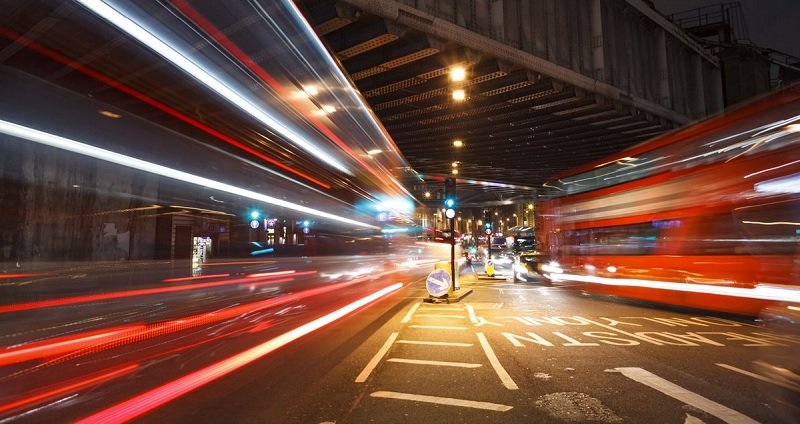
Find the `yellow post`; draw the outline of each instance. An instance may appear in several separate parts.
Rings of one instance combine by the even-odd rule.
[[[494,277],[494,267],[493,262],[490,258],[486,261],[485,270],[488,277]]]

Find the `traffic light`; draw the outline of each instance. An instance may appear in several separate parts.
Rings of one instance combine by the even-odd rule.
[[[491,235],[493,231],[492,230],[492,216],[490,212],[491,211],[485,210],[484,213],[484,231],[486,235]]]
[[[456,191],[456,182],[455,178],[449,177],[445,179],[444,199],[445,215],[448,218],[455,218],[455,209],[457,204]]]

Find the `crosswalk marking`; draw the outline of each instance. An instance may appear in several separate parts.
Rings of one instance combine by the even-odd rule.
[[[466,319],[466,317],[465,316],[455,315],[432,314],[417,314],[416,317],[420,317],[439,318],[447,318],[462,319]]]
[[[408,344],[427,345],[439,346],[460,347],[470,347],[474,345],[471,343],[444,342],[430,341],[408,340],[397,340],[396,343]]]
[[[511,406],[486,402],[452,398],[433,396],[404,393],[387,391],[378,391],[370,394],[371,397],[386,398],[422,402],[446,405],[473,408],[501,412],[505,412],[514,408]]]
[[[469,363],[455,362],[435,361],[423,360],[412,359],[398,358],[391,358],[387,360],[387,362],[406,363],[411,364],[424,365],[441,366],[445,366],[465,368],[477,368],[483,366],[480,364]]]
[[[425,325],[410,325],[409,327],[413,328],[428,329],[454,330],[465,330],[469,329],[467,327],[453,326],[445,326]]]
[[[659,391],[682,402],[700,409],[728,423],[737,424],[755,424],[758,422],[751,418],[736,411],[677,385],[654,374],[642,368],[630,367],[615,368],[624,375],[629,378]]]

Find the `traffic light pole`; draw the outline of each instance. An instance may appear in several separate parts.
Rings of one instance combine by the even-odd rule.
[[[455,230],[454,228],[455,218],[449,218],[450,234],[451,234],[450,241],[451,247],[450,251],[451,255],[450,261],[451,269],[451,290],[453,293],[456,289],[456,284],[455,251]]]

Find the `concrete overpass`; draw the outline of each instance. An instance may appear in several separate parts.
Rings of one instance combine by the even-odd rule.
[[[719,62],[686,34],[643,0],[306,0],[298,2],[315,30],[338,59],[413,168],[423,178],[409,183],[421,200],[423,191],[439,191],[442,177],[450,173],[453,161],[458,163],[459,188],[465,202],[479,205],[537,196],[545,179],[558,172],[615,152],[723,109]],[[450,81],[449,72],[455,65],[467,69],[467,77],[461,84]],[[456,103],[450,95],[457,88],[465,89],[466,101]],[[471,180],[506,183],[489,186],[470,184]],[[465,148],[453,148],[453,140],[463,140]]]

